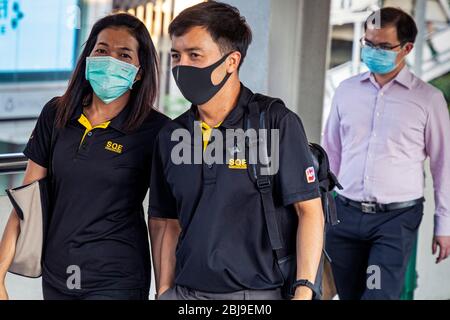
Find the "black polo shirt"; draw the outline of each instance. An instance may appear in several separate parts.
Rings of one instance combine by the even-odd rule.
[[[191,135],[191,153],[197,152],[194,148],[203,147],[201,142],[194,143],[194,121],[197,121],[197,107],[193,106],[190,110],[162,129],[156,143],[152,170],[149,214],[153,217],[179,219],[182,229],[176,253],[176,284],[200,291],[219,293],[226,293],[244,290],[261,290],[278,288],[284,283],[274,258],[266,228],[260,195],[244,166],[225,164],[208,165],[204,163],[200,165],[189,164],[175,165],[171,160],[172,148],[180,142],[171,140],[172,132],[177,129],[188,129]],[[279,103],[272,106],[269,118],[270,128],[280,130],[280,168],[274,179],[274,199],[278,214],[295,215],[292,204],[320,197],[317,181],[308,183],[306,173],[313,165],[304,129],[299,117]],[[243,85],[237,106],[218,128],[224,133],[226,129],[243,129],[243,119],[247,105],[254,94]]]
[[[142,205],[150,183],[151,164],[154,142],[161,127],[168,122],[168,118],[156,111],[152,112],[142,125],[132,133],[126,133],[123,128],[130,111],[128,105],[114,120],[87,131],[88,121],[82,114],[83,110],[81,105],[73,115],[67,127],[58,130],[53,156],[53,176],[52,183],[54,208],[49,228],[43,264],[43,280],[65,293],[68,289],[66,284],[68,277],[74,273],[67,273],[69,266],[79,266],[81,273],[81,291],[116,289],[136,289],[149,287],[151,270],[147,229]],[[29,159],[44,167],[48,167],[51,135],[56,113],[54,99],[44,107],[24,153]]]

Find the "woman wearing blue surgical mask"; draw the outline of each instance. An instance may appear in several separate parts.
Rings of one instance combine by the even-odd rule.
[[[149,186],[153,145],[158,132],[169,119],[153,108],[158,94],[158,63],[156,51],[145,25],[134,17],[126,14],[118,14],[105,17],[96,23],[86,43],[66,92],[63,96],[52,99],[43,109],[33,133],[24,152],[29,159],[24,184],[50,176],[51,216],[46,237],[42,262],[44,299],[59,300],[135,300],[148,299],[151,273],[150,254],[147,231],[142,204]],[[8,298],[3,280],[14,256],[16,240],[20,231],[19,219],[14,211],[10,217],[0,247],[0,298]]]

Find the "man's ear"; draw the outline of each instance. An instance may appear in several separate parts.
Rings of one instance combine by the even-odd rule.
[[[408,55],[414,48],[414,44],[412,43],[408,43],[404,46],[405,54],[406,55]]]
[[[233,73],[238,70],[241,62],[242,56],[240,52],[236,51],[232,53],[231,53],[227,60],[227,72],[229,73]]]

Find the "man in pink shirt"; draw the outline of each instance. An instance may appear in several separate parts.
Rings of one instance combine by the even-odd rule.
[[[429,157],[433,176],[436,204],[433,254],[438,253],[437,264],[446,259],[450,254],[450,120],[446,102],[441,92],[417,78],[407,68],[405,58],[413,49],[418,29],[412,17],[397,8],[384,8],[370,16],[365,25],[365,35],[361,40],[363,60],[371,71],[344,81],[336,91],[330,117],[323,136],[323,145],[329,154],[332,169],[338,176],[344,190],[338,192],[337,205],[340,224],[330,229],[327,235],[327,248],[333,261],[332,266],[338,292],[341,299],[399,299],[404,282],[405,272],[423,215],[424,187],[424,162]]]

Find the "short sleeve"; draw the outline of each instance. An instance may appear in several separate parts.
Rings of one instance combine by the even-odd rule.
[[[56,99],[53,99],[45,105],[39,117],[35,127],[32,133],[24,151],[25,156],[30,160],[47,169],[49,162],[50,151],[51,145],[51,141],[52,133],[56,115],[56,107],[55,103]]]
[[[161,133],[158,137],[154,147],[152,165],[150,184],[150,189],[149,208],[148,212],[150,217],[168,219],[178,219],[178,216],[176,204],[176,200],[173,196],[165,176],[165,168],[162,155],[164,154],[162,139],[163,134]]]
[[[275,191],[277,196],[281,199],[283,206],[288,206],[296,203],[315,199],[320,197],[319,186],[313,164],[312,157],[304,128],[300,118],[294,112],[290,112],[280,120],[279,127],[280,145],[279,170],[275,177]]]

